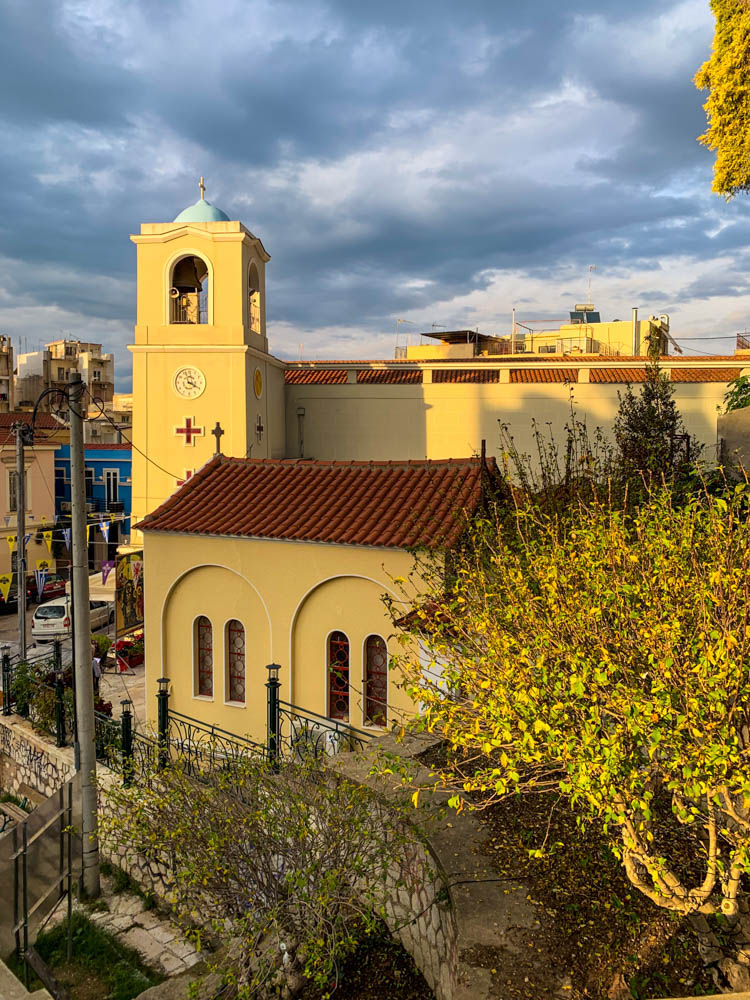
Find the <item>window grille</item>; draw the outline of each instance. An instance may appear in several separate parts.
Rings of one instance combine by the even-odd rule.
[[[364,681],[365,703],[365,723],[376,726],[385,726],[387,722],[387,647],[385,642],[379,635],[371,635],[366,639],[365,648],[365,674]]]
[[[349,721],[349,669],[350,663],[349,642],[344,632],[335,631],[330,634],[328,642],[328,714],[330,718]]]
[[[200,616],[196,621],[197,641],[197,692],[198,696],[213,697],[213,645],[212,626],[210,620],[205,616]]]
[[[245,630],[241,622],[232,619],[227,626],[227,644],[228,686],[229,701],[245,703],[245,676],[246,670],[245,647]]]

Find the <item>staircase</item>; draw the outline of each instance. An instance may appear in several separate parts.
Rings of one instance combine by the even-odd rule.
[[[2,961],[0,961],[0,1000],[52,1000],[52,996],[45,988],[31,993],[26,990],[22,982],[16,978]]]

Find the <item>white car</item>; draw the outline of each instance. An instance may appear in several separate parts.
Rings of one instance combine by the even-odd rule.
[[[34,612],[31,624],[31,634],[34,642],[49,642],[58,639],[65,639],[71,636],[71,627],[72,619],[70,607],[70,597],[66,596],[52,600],[38,606]],[[107,601],[90,601],[90,625],[92,631],[107,627],[114,619],[114,607],[112,603]]]

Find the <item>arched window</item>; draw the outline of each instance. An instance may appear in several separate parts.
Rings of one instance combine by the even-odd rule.
[[[208,304],[209,282],[208,265],[199,257],[191,255],[180,258],[173,266],[170,281],[170,324],[204,324],[208,322]]]
[[[213,697],[213,645],[212,626],[210,620],[205,616],[199,616],[195,623],[195,652],[196,674],[196,692],[198,696]]]
[[[349,642],[347,637],[342,631],[335,631],[330,634],[328,639],[327,660],[328,684],[328,716],[333,719],[349,721],[349,671],[350,661]]]
[[[226,627],[226,653],[228,702],[245,703],[245,677],[246,671],[245,648],[245,628],[239,620],[230,620]]]
[[[377,635],[369,635],[365,642],[364,699],[364,723],[375,726],[387,726],[387,688],[388,656],[386,643],[383,638]]]
[[[248,320],[250,328],[253,332],[260,334],[261,330],[260,291],[260,285],[257,268],[254,262],[252,262],[249,269],[248,292],[249,296],[248,309]]]

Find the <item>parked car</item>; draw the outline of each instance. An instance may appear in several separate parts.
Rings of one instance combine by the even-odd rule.
[[[49,642],[58,639],[63,639],[71,637],[71,620],[70,597],[66,596],[40,604],[33,613],[31,625],[31,634],[34,642]],[[114,607],[112,603],[107,601],[90,601],[90,622],[92,631],[107,627],[114,619]]]
[[[52,573],[47,576],[44,587],[42,598],[45,602],[52,599],[65,596],[67,581],[64,577],[56,573]],[[37,591],[35,578],[30,577],[27,586],[27,597],[34,601],[37,601]]]

